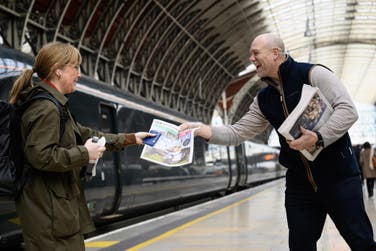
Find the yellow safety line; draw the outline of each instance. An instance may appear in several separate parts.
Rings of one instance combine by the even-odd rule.
[[[116,244],[120,242],[121,241],[95,241],[93,242],[87,242],[85,243],[85,247],[100,248],[105,248]]]
[[[21,225],[20,220],[17,216],[16,218],[12,218],[8,220],[9,222],[19,225]]]
[[[184,224],[180,226],[170,230],[160,235],[149,240],[139,244],[126,250],[127,251],[136,251],[148,246],[156,242],[168,237],[177,232],[190,226],[200,222],[215,215],[222,213],[227,210],[234,207],[246,202],[254,198],[267,190],[274,188],[272,187],[267,189],[266,189],[255,194],[247,198],[240,201],[234,203],[228,206],[208,214],[191,221]]]

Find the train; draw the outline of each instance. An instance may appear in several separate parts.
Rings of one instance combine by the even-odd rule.
[[[141,159],[140,156],[143,146],[130,146],[119,152],[106,152],[98,163],[95,177],[84,183],[87,205],[94,222],[98,225],[161,210],[194,200],[199,200],[210,196],[229,193],[257,183],[279,178],[285,176],[285,169],[278,164],[279,150],[266,145],[247,142],[235,147],[231,147],[207,144],[201,137],[195,137],[194,142],[194,153],[192,164],[176,167],[167,167]],[[82,76],[78,81],[76,91],[70,95],[69,100],[70,108],[77,121],[83,125],[108,133],[148,131],[154,118],[178,125],[186,121],[194,121],[195,119],[165,107],[160,106],[143,98],[86,76]],[[35,58],[19,51],[0,45],[0,99],[8,100],[9,92],[15,80],[24,69],[31,68]],[[22,242],[20,223],[17,217],[13,201],[0,201],[0,249]]]

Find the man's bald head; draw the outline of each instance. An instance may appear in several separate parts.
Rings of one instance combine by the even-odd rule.
[[[285,47],[283,41],[280,37],[273,33],[265,33],[256,37],[254,40],[262,40],[266,46],[266,47],[273,48],[278,48],[282,51],[280,52],[285,52]]]

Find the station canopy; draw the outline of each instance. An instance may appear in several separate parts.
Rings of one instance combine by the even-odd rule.
[[[78,47],[83,57],[82,72],[107,84],[139,96],[193,117],[206,123],[210,122],[214,109],[218,108],[222,115],[226,115],[229,123],[236,121],[245,113],[257,92],[264,85],[258,80],[254,71],[239,76],[249,65],[249,47],[251,42],[259,33],[272,32],[279,34],[285,42],[286,51],[298,61],[305,61],[326,65],[340,78],[355,101],[372,104],[376,101],[375,75],[376,33],[376,1],[278,0],[113,0],[58,0],[54,1],[42,0],[27,1],[0,1],[0,34],[1,44],[34,54],[47,42],[56,41],[69,42]]]
[[[321,64],[329,67],[344,84],[354,101],[366,104],[376,104],[376,86],[375,82],[376,76],[376,1],[312,1],[300,0],[294,1],[278,0],[259,1],[259,6],[263,11],[263,21],[267,26],[268,31],[279,34],[285,43],[286,50],[295,60]],[[240,108],[228,113],[233,117],[232,121],[239,119],[248,109],[249,96],[254,95],[252,88],[240,103]],[[253,25],[249,23],[250,30]]]

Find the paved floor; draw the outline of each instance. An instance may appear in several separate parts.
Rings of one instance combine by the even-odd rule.
[[[187,209],[143,223],[120,230],[115,234],[111,234],[86,241],[87,251],[96,250],[163,251],[258,251],[288,251],[288,233],[284,207],[284,178],[263,186],[246,190],[232,195],[191,208]],[[318,244],[318,251],[350,251],[328,216],[322,236]],[[376,199],[365,198],[365,203],[374,229],[376,230]],[[195,215],[191,212],[198,212],[205,211],[204,215]],[[184,222],[183,217],[190,218]],[[137,235],[139,242],[135,241]],[[172,224],[178,220],[178,224]],[[103,245],[102,249],[97,245]],[[216,208],[217,204],[221,206]],[[152,227],[153,231],[149,231]]]

